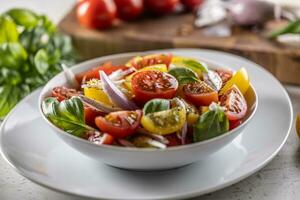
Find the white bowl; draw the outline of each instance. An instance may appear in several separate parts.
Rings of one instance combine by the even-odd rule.
[[[248,112],[242,124],[236,128],[224,134],[214,138],[200,142],[191,144],[163,149],[151,149],[129,148],[107,145],[96,145],[88,141],[72,135],[60,129],[51,123],[44,115],[41,109],[41,104],[44,99],[49,96],[52,89],[57,86],[68,86],[67,80],[64,73],[59,73],[46,84],[41,93],[39,99],[39,109],[42,116],[46,122],[54,131],[62,139],[69,145],[78,151],[94,159],[115,167],[136,170],[159,170],[175,168],[190,164],[198,161],[216,152],[228,144],[240,134],[253,117],[258,105],[256,92],[252,85],[250,87],[245,96],[248,104]],[[75,74],[89,69],[107,61],[111,61],[114,65],[123,64],[131,58],[136,55],[148,54],[150,52],[139,52],[135,53],[119,54],[97,58],[78,64],[71,68]],[[220,68],[211,61],[205,60],[206,63],[209,63],[209,67],[214,68]]]

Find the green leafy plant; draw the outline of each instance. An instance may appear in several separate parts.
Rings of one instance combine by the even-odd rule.
[[[222,108],[216,104],[213,109],[211,109],[200,116],[200,117],[196,123],[193,127],[193,138],[194,142],[197,142],[209,139],[220,135],[228,131],[229,129],[229,122]]]
[[[58,32],[57,31],[56,27],[47,16],[37,14],[27,9],[11,9],[0,16],[0,111],[0,119],[3,119],[19,100],[38,87],[39,87],[45,83],[56,74],[61,71],[61,64],[72,65],[75,61],[71,38]]]
[[[199,82],[199,78],[198,78],[197,74],[190,69],[182,67],[177,67],[179,68],[174,68],[170,70],[169,71],[168,73],[172,75],[176,78],[180,85],[181,84],[185,84],[190,83]]]
[[[170,109],[170,101],[165,99],[154,99],[150,101],[145,104],[143,111],[144,115],[148,115],[146,114],[157,112],[166,110]]]
[[[289,33],[296,34],[300,34],[300,19],[297,20],[292,22],[291,22],[286,26],[278,30],[273,31],[270,35],[269,37],[271,38],[275,38],[283,34],[287,34]]]
[[[42,103],[42,108],[43,112],[45,115],[53,124],[69,133],[80,137],[88,130],[94,130],[93,128],[85,124],[84,117],[84,109],[83,104],[79,97],[73,97],[70,99],[60,102],[55,98],[50,97],[45,99]]]

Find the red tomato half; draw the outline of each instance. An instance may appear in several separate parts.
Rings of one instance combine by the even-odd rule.
[[[95,122],[97,126],[101,131],[109,134],[116,138],[124,138],[133,134],[138,127],[140,123],[142,112],[141,110],[137,110],[135,111],[120,111],[111,113],[102,118],[102,116],[96,117]]]
[[[92,133],[87,133],[87,140],[95,144],[102,145],[100,144],[105,144],[109,145],[113,143],[114,142],[114,138],[110,135],[106,133],[102,134],[99,132],[90,132]]]
[[[174,10],[179,2],[179,0],[144,0],[146,8],[153,13],[157,15],[163,15],[168,14],[174,11]]]
[[[127,20],[133,20],[140,16],[143,10],[143,1],[141,0],[114,0],[115,3],[117,7],[118,16],[120,19]]]
[[[225,108],[225,113],[227,116],[229,120],[233,121],[241,119],[246,115],[247,109],[247,104],[245,99],[244,98],[244,97],[238,88],[234,85],[225,93],[225,94],[221,96],[220,103],[221,101],[221,106],[224,106]]]
[[[225,69],[216,69],[215,72],[219,75],[222,80],[222,86],[224,86],[228,80],[232,77],[233,73],[232,71]]]
[[[162,72],[158,71],[154,71],[148,70],[150,71],[142,71],[135,74],[132,78],[131,85],[132,83],[132,89],[135,96],[134,98],[137,102],[141,104],[155,98],[159,98],[170,99],[174,97],[176,93],[178,86],[178,81],[172,75]]]
[[[170,64],[172,59],[172,55],[170,54],[152,54],[154,55],[149,55],[141,57],[139,56],[135,57],[129,61],[126,65],[126,66],[133,67],[137,69],[140,69],[149,66],[159,64],[164,64],[168,67]]]
[[[234,121],[229,121],[229,130],[231,130],[239,126],[242,122],[241,120],[236,120]]]
[[[103,65],[96,67],[93,68],[87,71],[78,74],[77,73],[75,77],[78,82],[81,83],[82,83],[82,80],[88,81],[94,78],[96,79],[100,79],[99,71],[103,71],[108,75],[109,75],[115,71],[120,70],[118,69],[124,70],[129,69],[125,66],[113,66],[110,62],[108,63],[104,63]]]
[[[80,92],[74,89],[69,88],[65,87],[61,86],[63,87],[56,87],[52,89],[51,96],[56,98],[58,101],[62,101],[70,98],[73,96],[77,96],[81,93]]]
[[[214,90],[204,82],[202,81],[198,83],[193,83],[187,84],[183,86],[183,90],[184,98],[189,101],[195,105],[200,106],[208,106],[213,102],[218,102],[218,92]]]
[[[100,111],[89,106],[85,105],[84,107],[84,111],[85,123],[90,126],[95,127],[96,127],[95,120],[96,117],[104,114]]]
[[[113,23],[116,18],[116,7],[113,1],[114,0],[83,0],[78,3],[77,8],[77,17],[80,23],[85,26],[89,28],[98,29],[102,29],[110,27]]]

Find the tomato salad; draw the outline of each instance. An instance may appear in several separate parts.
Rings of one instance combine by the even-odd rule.
[[[142,148],[163,148],[199,142],[221,135],[240,125],[247,112],[247,103],[244,96],[250,85],[247,72],[243,67],[235,72],[228,69],[210,69],[206,63],[193,58],[174,56],[170,54],[154,54],[156,55],[137,56],[122,65],[115,66],[109,62],[73,76],[79,88],[62,86],[53,88],[51,96],[43,100],[42,109],[46,117],[56,126],[71,134],[85,139],[95,144]]]

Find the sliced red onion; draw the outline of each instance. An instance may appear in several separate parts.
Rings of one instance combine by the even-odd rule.
[[[181,130],[181,139],[180,137],[182,145],[186,144],[186,139],[188,126],[187,122],[185,122]]]
[[[221,78],[215,71],[209,70],[207,74],[206,72],[204,75],[204,81],[210,86],[217,91],[219,91],[221,88],[223,83]]]
[[[68,82],[71,87],[74,88],[79,88],[80,86],[75,77],[75,75],[66,65],[62,63],[61,66]]]
[[[146,136],[147,136],[164,144],[169,144],[169,142],[166,138],[161,135],[155,134],[153,134],[149,132],[143,128],[142,127],[138,127],[137,131],[138,133],[143,135]]]
[[[127,140],[123,139],[118,139],[118,143],[123,146],[128,147],[135,147],[135,145]]]
[[[129,68],[126,70],[122,70],[120,69],[113,72],[113,73],[109,75],[109,79],[113,81],[115,81],[119,80],[128,75],[136,71],[134,68]]]
[[[134,142],[135,146],[140,147],[153,147],[161,149],[165,149],[167,147],[166,145],[151,138],[146,136],[136,136],[133,140],[133,144]]]
[[[102,103],[93,99],[87,97],[83,95],[79,95],[80,99],[85,103],[92,107],[97,109],[105,113],[108,113],[123,110],[119,108],[114,106],[110,106]]]
[[[103,83],[103,88],[106,92],[112,102],[119,107],[126,110],[136,110],[140,108],[134,103],[135,102],[130,101],[122,91],[115,85],[103,71],[100,71],[100,76],[101,80]]]

